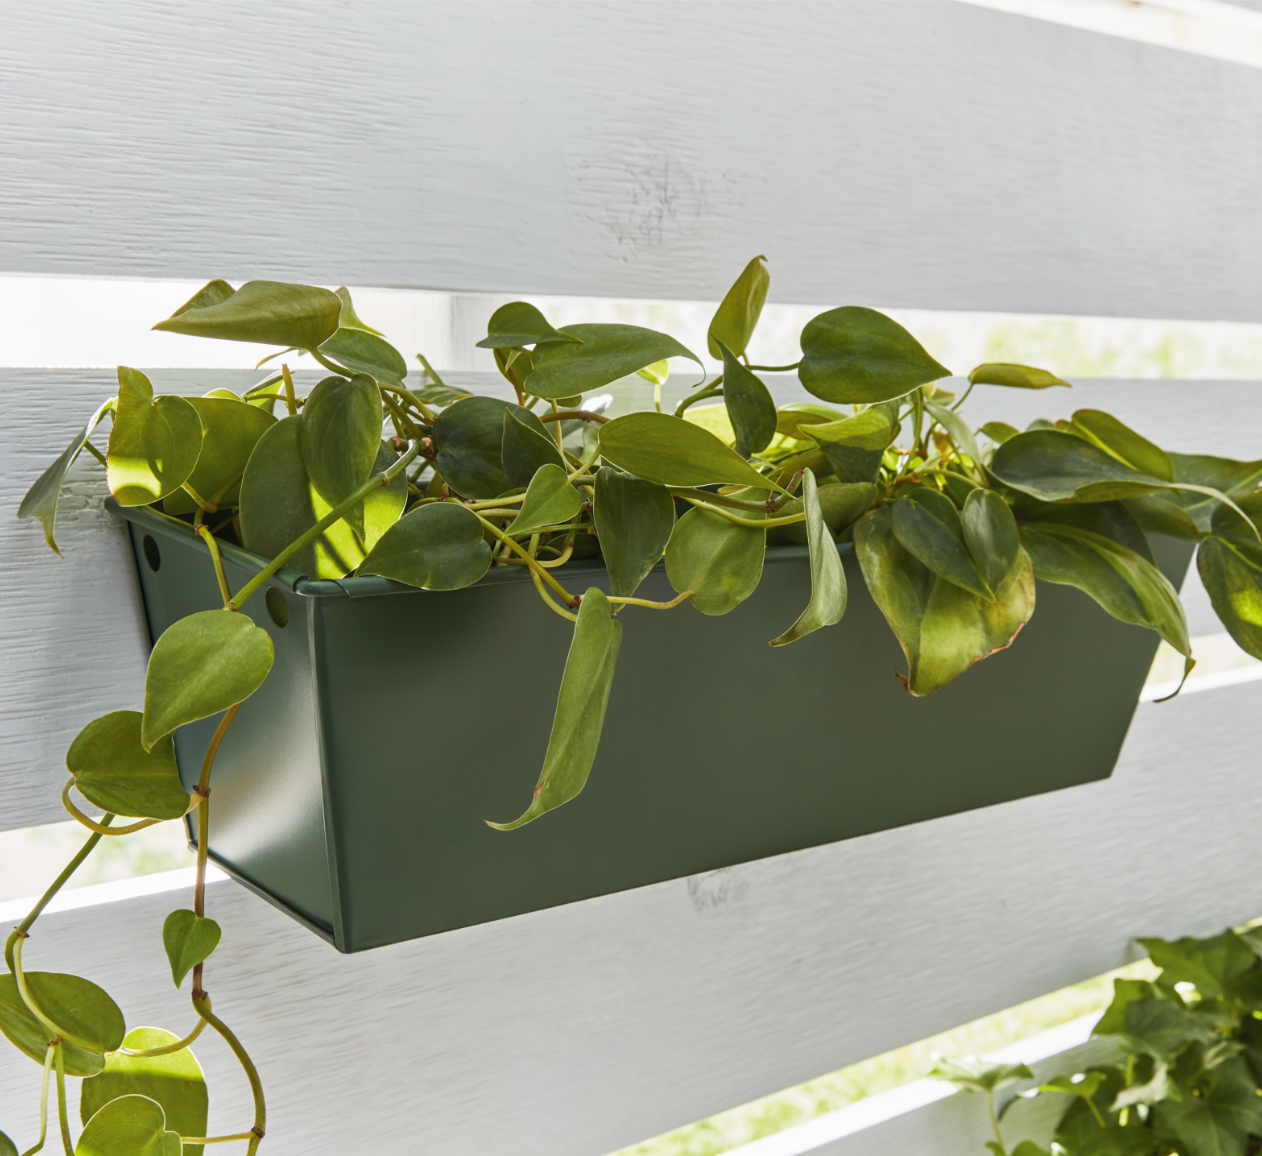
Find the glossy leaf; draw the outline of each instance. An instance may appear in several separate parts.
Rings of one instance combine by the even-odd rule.
[[[668,360],[660,360],[637,371],[637,375],[641,377],[655,385],[664,385],[669,378],[670,372]],[[562,403],[564,399],[558,399],[558,404]],[[582,398],[575,398],[576,403]]]
[[[190,969],[208,958],[218,945],[221,935],[220,925],[212,919],[198,916],[193,910],[179,909],[170,913],[163,923],[162,940],[171,967],[174,984],[178,990]]]
[[[871,483],[859,482],[855,483],[833,483],[818,487],[817,494],[824,522],[829,532],[834,538],[872,506],[879,494],[877,487]],[[807,544],[807,530],[804,522],[770,529],[767,535],[768,545]],[[784,504],[775,516],[784,517],[803,511],[802,499],[794,498]]]
[[[583,508],[584,499],[569,481],[564,469],[560,465],[546,464],[539,467],[531,480],[519,513],[505,531],[510,534],[517,535],[572,521]]]
[[[1258,1097],[1256,1085],[1243,1061],[1236,1059],[1209,1070],[1199,1097],[1185,1096],[1178,1100],[1167,1099],[1153,1108],[1156,1127],[1175,1137],[1186,1156],[1231,1156],[1244,1153],[1250,1135],[1262,1135],[1262,1101]]]
[[[353,305],[348,287],[343,286],[334,291],[343,304],[339,313],[338,328],[360,329],[379,336],[385,336],[381,332],[365,323],[358,315]]]
[[[844,569],[834,538],[825,521],[820,504],[814,475],[808,470],[803,476],[802,497],[810,558],[811,578],[811,596],[807,607],[789,630],[771,641],[770,646],[780,646],[793,642],[818,629],[840,621],[844,614],[847,602],[847,586]]]
[[[1189,491],[1163,491],[1129,500],[1128,505],[1145,528],[1187,539],[1194,539],[1210,530],[1212,517],[1220,502],[1212,495]],[[1239,461],[1208,455],[1187,455],[1171,453],[1169,457],[1174,468],[1175,482],[1194,484],[1221,492],[1237,501],[1254,492],[1262,481],[1262,461]]]
[[[707,344],[710,355],[720,359],[723,345],[737,357],[744,355],[765,303],[770,281],[765,256],[760,255],[749,262],[720,302],[708,329]]]
[[[240,492],[240,479],[256,444],[276,420],[270,413],[233,397],[208,396],[188,399],[201,423],[201,446],[195,468],[186,481],[205,501],[217,500],[221,506],[238,505]],[[171,515],[193,513],[197,508],[196,502],[185,490],[177,489],[164,499],[163,510]]]
[[[1130,510],[1130,503],[1118,501],[1068,504],[1046,503],[1025,499],[1013,511],[1020,523],[1041,523],[1048,522],[1076,527],[1110,539],[1151,562],[1155,561],[1147,537]]]
[[[274,557],[333,509],[318,493],[307,473],[302,444],[302,416],[282,419],[264,433],[253,451],[242,480],[239,512],[245,548],[266,557]],[[345,519],[338,520],[313,542],[289,558],[288,567],[317,578],[341,578],[360,564],[364,556],[361,543]],[[365,514],[365,535],[372,521]]]
[[[618,379],[635,373],[646,366],[671,357],[686,357],[703,367],[698,358],[673,338],[653,330],[625,324],[577,324],[562,330],[578,342],[551,341],[536,347],[533,352],[533,370],[521,385],[527,393],[547,399],[567,397],[605,386]]]
[[[270,636],[244,614],[221,610],[206,610],[178,620],[159,637],[151,652],[146,678],[141,741],[148,751],[180,725],[213,715],[249,697],[263,683],[273,663],[273,646]]]
[[[932,358],[906,329],[885,315],[864,307],[846,306],[817,315],[804,328],[801,335],[802,358],[798,371],[802,384],[811,393],[826,401],[838,403],[873,403],[900,397],[918,386],[949,376],[951,372]]]
[[[303,349],[317,348],[336,331],[343,303],[340,298],[329,290],[312,286],[266,281],[249,281],[235,292],[212,303],[196,303],[214,285],[224,286],[225,282],[212,282],[168,319],[155,325],[154,329],[204,337],[258,343]],[[222,294],[220,289],[211,296]]]
[[[89,420],[60,455],[39,477],[26,493],[18,507],[17,515],[19,519],[33,517],[39,520],[49,547],[60,556],[60,551],[55,542],[54,533],[56,511],[60,488],[66,474],[87,441],[90,435],[109,408],[109,403],[105,403]]]
[[[969,381],[974,384],[986,384],[1031,389],[1042,389],[1054,386],[1071,387],[1071,383],[1063,380],[1046,370],[1013,363],[987,363],[978,366],[969,375]]]
[[[981,578],[989,590],[997,589],[1014,564],[1021,547],[1017,524],[1011,509],[996,491],[978,488],[971,491],[965,501],[961,515],[964,542]]]
[[[991,421],[980,427],[980,432],[997,444],[1001,444],[1013,437],[1019,432],[1016,428],[1006,423],[997,421]]]
[[[603,591],[594,587],[587,590],[582,599],[562,680],[547,752],[530,807],[517,819],[505,824],[488,823],[499,830],[514,830],[576,797],[584,788],[597,752],[622,634],[622,624],[611,616],[612,607]]]
[[[161,1106],[154,1100],[142,1095],[128,1095],[108,1102],[88,1120],[74,1150],[74,1156],[180,1156],[181,1142],[179,1133],[167,1130],[165,1115]]]
[[[402,514],[407,502],[408,484],[405,473],[400,473],[387,485],[371,490],[362,503],[364,526],[362,545],[365,552],[371,551],[386,530],[396,523]],[[390,443],[383,440],[380,444],[370,475],[385,473],[398,459],[399,455]]]
[[[433,429],[433,441],[437,451],[435,466],[449,486],[463,497],[477,499],[494,498],[514,488],[504,470],[503,456],[504,414],[508,410],[523,424],[546,440],[548,436],[546,429],[536,416],[522,407],[496,398],[475,396],[456,401],[439,414]]]
[[[236,292],[227,281],[220,279],[215,279],[210,281],[199,290],[173,313],[172,317],[179,316],[192,310],[217,305],[225,301]]]
[[[1202,541],[1197,554],[1198,572],[1217,616],[1236,644],[1255,658],[1262,658],[1262,572],[1237,545],[1216,537]]]
[[[998,447],[990,464],[990,471],[1005,485],[1044,501],[1101,501],[1138,496],[1164,486],[1166,480],[1135,471],[1104,450],[1072,434],[1055,430],[1040,429],[1026,431],[1011,438]]]
[[[736,435],[735,452],[746,458],[765,449],[775,436],[777,423],[776,407],[767,387],[753,372],[746,368],[726,346],[721,344],[724,365],[723,378],[723,396],[726,409]]]
[[[630,597],[664,553],[675,523],[675,504],[668,490],[660,484],[649,482],[608,465],[597,471],[593,517],[614,596]]]
[[[355,374],[362,374],[389,385],[401,388],[408,371],[407,363],[401,354],[381,336],[360,328],[339,327],[332,336],[320,345],[319,351],[327,358]]]
[[[190,797],[181,782],[173,745],[169,738],[159,740],[149,752],[141,743],[141,712],[124,710],[112,712],[92,721],[80,731],[67,752],[66,764],[80,793],[101,810],[123,816],[167,820],[179,818],[187,811]]]
[[[154,397],[150,380],[137,370],[121,366],[118,370],[119,394],[107,452],[107,480],[111,492],[121,506],[149,505],[176,490],[192,475],[201,450],[202,432],[197,412],[187,399],[174,396]]]
[[[765,552],[765,531],[736,524],[713,512],[695,506],[677,521],[665,551],[666,572],[672,587],[679,593],[691,590],[690,602],[705,615],[727,614],[756,589],[761,577]]]
[[[715,436],[697,425],[666,414],[639,412],[618,417],[600,427],[601,455],[624,470],[646,480],[665,485],[692,487],[718,483],[778,488]]]
[[[1148,952],[1153,964],[1162,969],[1158,981],[1171,986],[1183,982],[1194,984],[1202,998],[1212,998],[1221,994],[1232,980],[1253,966],[1255,962],[1254,952],[1244,940],[1232,931],[1226,931],[1216,936],[1199,939],[1187,937],[1172,941],[1156,938],[1141,938],[1136,941]]]
[[[877,405],[855,416],[820,424],[813,424],[803,428],[803,432],[822,446],[840,481],[874,483],[878,476],[883,454],[893,435],[893,418],[888,408]]]
[[[954,441],[957,447],[976,463],[982,463],[982,456],[971,429],[959,414],[946,406],[932,401],[925,401],[925,407],[929,414],[944,428]]]
[[[5,1132],[0,1132],[0,1156],[19,1156],[18,1148],[9,1136]]]
[[[374,380],[366,374],[356,374],[353,378],[329,377],[317,384],[308,397],[301,413],[302,454],[308,475],[317,492],[331,508],[344,501],[368,480],[380,449],[383,414],[380,392]],[[362,540],[365,532],[363,508],[361,504],[348,512],[344,519]]]
[[[897,500],[890,506],[893,530],[900,544],[919,561],[935,573],[984,599],[993,600],[994,594],[981,575],[966,544],[960,513],[950,499],[935,490],[923,487],[913,490],[909,496]]]
[[[192,1051],[186,1048],[168,1055],[144,1057],[117,1053],[109,1057],[104,1070],[82,1083],[80,1095],[80,1118],[85,1123],[112,1100],[129,1095],[146,1096],[162,1107],[167,1129],[185,1136],[207,1136],[208,1095],[202,1070]],[[124,1048],[139,1051],[168,1047],[180,1038],[160,1028],[142,1027],[131,1030],[123,1041]],[[183,1156],[199,1156],[204,1146],[186,1146]]]
[[[555,341],[573,344],[581,344],[581,339],[570,333],[554,328],[536,307],[526,302],[517,301],[509,303],[497,309],[488,320],[488,335],[476,343],[478,348],[498,349],[531,345]]]
[[[519,418],[512,408],[504,409],[501,451],[504,473],[513,488],[528,487],[542,465],[550,465],[564,472],[566,463],[551,431],[545,427],[542,433],[538,427],[544,425],[536,419],[528,423]]]
[[[413,509],[387,530],[359,569],[359,574],[376,574],[417,587],[434,590],[459,589],[477,582],[490,568],[492,553],[483,536],[482,525],[472,511],[456,503],[432,503]]]
[[[792,403],[779,409],[777,415],[777,432],[801,440],[806,440],[809,435],[806,427],[844,420],[847,416],[844,412],[835,408],[814,403]]]
[[[1105,450],[1137,472],[1168,481],[1176,480],[1172,459],[1166,452],[1131,429],[1110,414],[1097,410],[1084,409],[1074,412],[1070,427],[1071,431]]]
[[[60,1029],[89,1047],[84,1048],[67,1040],[64,1046],[66,1073],[75,1076],[93,1076],[104,1067],[103,1053],[117,1049],[121,1045],[125,1032],[123,1013],[106,992],[96,985],[77,976],[50,972],[25,972],[24,978],[32,997],[45,1016]],[[13,1045],[42,1067],[45,1060],[49,1036],[46,1028],[32,1013],[22,1000],[12,974],[0,975],[0,1030]]]

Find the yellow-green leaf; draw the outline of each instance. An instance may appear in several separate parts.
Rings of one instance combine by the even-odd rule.
[[[179,1133],[167,1130],[164,1109],[155,1101],[143,1095],[127,1095],[108,1102],[89,1119],[74,1150],[74,1156],[180,1156],[181,1140]]]
[[[169,737],[156,742],[149,751],[141,743],[142,713],[125,710],[112,712],[91,722],[78,734],[67,752],[66,763],[80,793],[90,802],[104,811],[123,816],[164,820],[177,819],[187,811],[190,797],[181,782],[173,745]]]
[[[807,540],[809,548],[812,589],[809,604],[789,630],[771,641],[770,646],[780,646],[793,642],[820,628],[840,621],[845,612],[848,592],[844,569],[833,537],[822,514],[814,474],[808,470],[803,475],[802,500],[806,518]]]
[[[423,505],[406,514],[383,535],[359,569],[359,574],[375,574],[424,589],[447,590],[463,588],[479,580],[490,567],[492,554],[483,536],[482,525],[472,511],[459,504],[442,502]]]
[[[836,403],[873,403],[900,397],[918,386],[950,376],[950,371],[933,359],[906,329],[882,313],[858,306],[844,306],[816,316],[804,328],[801,335],[802,359],[797,373],[806,390],[823,400]]]
[[[62,1031],[74,1037],[76,1044],[67,1039],[64,1048],[66,1073],[75,1076],[93,1076],[104,1067],[103,1053],[118,1049],[126,1032],[123,1014],[106,992],[95,984],[74,975],[48,972],[25,972],[24,978],[32,997],[43,1014]],[[45,1060],[49,1037],[47,1028],[36,1018],[21,998],[13,975],[0,975],[0,1030],[13,1045],[41,1066]]]
[[[556,340],[535,346],[532,356],[533,371],[523,380],[522,387],[527,393],[547,399],[568,397],[602,387],[659,361],[676,356],[689,358],[702,368],[702,363],[694,354],[668,335],[642,327],[620,324],[579,324],[567,327],[561,332],[578,339],[575,343]]]
[[[240,492],[240,480],[254,448],[262,436],[276,421],[271,413],[229,395],[215,395],[187,399],[199,417],[202,430],[201,448],[194,471],[186,481],[206,501],[217,500],[220,505],[238,505]],[[197,507],[195,499],[180,488],[167,496],[163,503],[164,511],[171,514],[193,513]]]
[[[531,480],[519,513],[505,531],[510,534],[519,535],[550,526],[567,523],[577,516],[584,504],[583,498],[569,481],[564,469],[554,463],[541,465]],[[510,415],[506,415],[506,423],[512,419]]]
[[[1063,380],[1046,370],[1014,363],[987,363],[977,366],[969,375],[969,381],[974,384],[988,384],[1019,388],[1042,389],[1054,386],[1071,387],[1071,383]]]
[[[665,552],[666,573],[672,586],[679,594],[691,590],[690,602],[705,615],[727,614],[756,589],[761,578],[766,544],[766,531],[737,524],[711,511],[694,507],[676,522]]]
[[[491,349],[505,349],[555,341],[574,344],[582,344],[581,339],[573,334],[553,327],[536,307],[526,302],[516,301],[502,306],[493,313],[488,321],[488,335],[476,343],[477,347]]]
[[[174,983],[178,990],[188,972],[196,965],[207,959],[217,946],[221,936],[221,928],[215,920],[197,915],[193,910],[177,909],[167,916],[163,924],[162,938],[171,968]]]
[[[113,496],[123,506],[151,504],[178,489],[192,475],[201,451],[202,431],[199,416],[188,400],[174,396],[154,397],[151,382],[139,371],[121,365],[118,369],[119,391],[116,411],[107,451],[107,481]]]
[[[707,344],[711,357],[722,357],[721,349],[724,344],[737,357],[744,355],[765,303],[769,287],[769,274],[766,268],[766,256],[760,255],[750,261],[721,301],[708,329]]]
[[[169,318],[155,325],[154,329],[196,336],[258,343],[303,349],[317,348],[337,330],[343,302],[336,294],[326,289],[307,285],[251,280],[229,295],[222,294],[227,282],[217,281],[209,284]]]

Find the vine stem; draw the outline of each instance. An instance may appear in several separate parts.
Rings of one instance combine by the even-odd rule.
[[[204,757],[199,780],[193,791],[199,799],[197,860],[194,895],[194,912],[199,918],[205,915],[205,890],[208,849],[210,794],[209,782],[215,758],[222,741],[241,705],[237,703],[226,710],[215,731]],[[201,991],[204,963],[200,962],[193,968],[193,991]]]
[[[532,573],[541,578],[550,586],[569,604],[574,602],[574,597],[553,577],[549,571],[539,566],[536,560],[530,556],[529,552],[489,521],[474,512],[480,523],[497,538],[518,554],[531,567]]]
[[[155,819],[145,819],[123,827],[117,828],[110,827],[105,824],[98,824],[78,809],[70,799],[70,792],[76,782],[72,776],[63,789],[62,796],[63,806],[77,822],[98,836],[107,835],[118,836],[133,833],[163,821]],[[197,804],[190,804],[190,810]]]
[[[990,1122],[995,1136],[999,1151],[1002,1154],[1006,1153],[1006,1149],[1003,1140],[995,1110],[994,1095],[994,1090],[988,1087],[987,1092],[987,1103]]]
[[[716,395],[721,392],[721,386],[724,376],[720,373],[710,385],[704,386],[692,394],[681,400],[674,411],[674,416],[682,417],[688,408],[695,403],[708,397]]]
[[[209,1002],[204,993],[194,993],[192,1000],[195,1009],[222,1037],[234,1053],[245,1072],[250,1085],[255,1107],[254,1129],[242,1136],[248,1136],[250,1142],[246,1156],[253,1156],[265,1134],[266,1108],[262,1085],[255,1065],[233,1032],[212,1013]]]
[[[210,551],[218,584],[225,608],[231,608],[231,593],[227,583],[218,542],[214,538],[213,533],[203,524],[199,523],[196,527],[196,532],[207,544]]]
[[[62,1028],[49,1018],[40,1008],[29,991],[21,959],[23,946],[26,941],[26,936],[15,940],[12,956],[12,970],[19,995],[23,1002],[56,1041],[64,1039],[89,1052],[97,1050],[93,1044]]]
[[[632,597],[609,596],[608,600],[611,604],[640,606],[652,609],[665,610],[674,608],[693,595],[695,591],[689,590],[679,594],[673,599],[667,602],[659,602]]]
[[[298,408],[295,389],[291,374],[287,364],[282,363],[281,371],[284,384],[286,405],[289,416],[297,416]]]
[[[47,1119],[48,1097],[51,1071],[54,1061],[56,1045],[50,1044],[47,1050],[43,1070],[40,1107],[40,1128],[38,1142],[21,1156],[32,1156],[43,1148],[47,1132]]]
[[[800,361],[787,365],[779,366],[747,365],[751,371],[766,372],[789,372],[798,369],[801,363]]]
[[[563,411],[555,408],[555,402],[553,413],[539,415],[539,420],[543,423],[566,420],[594,421],[600,424],[607,424],[611,419],[600,414],[583,409]]]
[[[667,486],[668,491],[674,496],[689,499],[695,498],[714,505],[719,505],[734,509],[752,512],[766,512],[766,502],[747,502],[725,495],[713,493],[691,487],[677,487]],[[786,496],[784,500],[790,500]]]
[[[58,1111],[59,1125],[65,1156],[74,1156],[74,1146],[71,1138],[68,1120],[65,1083],[64,1050],[63,1043],[59,1039],[54,1045],[58,1100]]]
[[[138,1050],[120,1048],[113,1052],[105,1054],[110,1055],[116,1054],[131,1057],[153,1057],[171,1054],[183,1050],[196,1041],[207,1025],[207,1021],[200,1018],[194,1029],[185,1037],[176,1043],[152,1049]]]
[[[751,519],[741,517],[721,508],[695,498],[685,496],[685,500],[695,506],[712,512],[738,525],[762,529],[767,529],[779,526],[794,524],[805,521],[805,512],[777,518]]]

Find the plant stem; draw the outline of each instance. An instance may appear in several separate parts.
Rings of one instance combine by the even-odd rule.
[[[673,600],[666,602],[660,602],[632,597],[609,596],[608,601],[612,604],[640,606],[653,609],[664,610],[674,608],[690,597],[695,591],[689,590],[677,595]]]
[[[65,1156],[74,1156],[74,1147],[69,1128],[66,1097],[64,1061],[64,1047],[60,1040],[54,1045],[58,1100],[58,1109],[59,1125]]]
[[[295,389],[291,374],[287,364],[282,363],[281,369],[285,390],[285,397],[286,405],[289,416],[297,416],[298,408]]]
[[[749,519],[735,515],[724,509],[690,497],[685,497],[691,504],[716,514],[736,524],[761,529],[766,529],[786,525],[795,524],[805,520],[805,512],[777,518]]]
[[[697,402],[711,396],[714,396],[721,392],[723,377],[720,373],[710,385],[702,387],[697,391],[681,400],[674,412],[674,416],[681,418],[688,408]]]
[[[752,512],[765,512],[766,508],[765,502],[749,502],[691,487],[673,487],[666,487],[672,495],[688,499],[697,499],[713,504],[740,510],[746,510]]]
[[[181,1137],[182,1145],[202,1145],[254,1139],[256,1134],[252,1132],[215,1137]]]
[[[104,835],[119,836],[136,832],[163,821],[155,819],[145,819],[121,828],[115,828],[93,821],[76,807],[70,799],[70,791],[76,785],[73,776],[63,789],[62,796],[63,806],[75,820],[98,836]]]
[[[993,1089],[987,1088],[987,1100],[988,1112],[992,1129],[996,1138],[1000,1156],[1004,1156],[1006,1151],[995,1110],[994,1093]]]
[[[208,854],[210,776],[219,747],[241,704],[237,703],[226,710],[218,725],[205,754],[198,782],[193,791],[199,798],[197,857],[194,896],[194,913],[201,918],[205,912],[205,889]],[[193,968],[193,988],[194,992],[202,990],[203,969],[204,963],[200,962]]]
[[[201,1018],[191,1033],[174,1044],[156,1048],[143,1050],[136,1050],[121,1048],[115,1052],[106,1054],[117,1054],[132,1057],[155,1057],[174,1053],[189,1047],[201,1034],[207,1025],[207,1020]]]
[[[204,524],[199,524],[196,528],[196,532],[207,544],[210,551],[221,595],[226,609],[231,607],[231,594],[224,571],[219,546],[212,533]]]
[[[746,365],[751,371],[766,372],[788,372],[798,369],[801,363],[800,361],[788,365],[778,366]]]
[[[44,1145],[47,1131],[47,1115],[50,1075],[54,1060],[56,1045],[50,1044],[47,1050],[43,1070],[40,1107],[40,1128],[38,1142],[21,1156],[31,1156],[42,1149]]]
[[[445,388],[446,384],[439,375],[432,367],[423,354],[418,352],[415,356],[421,364],[425,372],[434,384]]]
[[[212,1013],[208,999],[203,995],[193,995],[194,1008],[221,1036],[229,1045],[244,1069],[252,1091],[255,1108],[254,1126],[251,1132],[247,1156],[253,1156],[264,1135],[266,1120],[266,1106],[261,1082],[256,1067],[239,1041],[227,1026]]]
[[[557,604],[545,588],[540,576],[540,571],[532,566],[531,571],[532,580],[541,598],[548,607],[560,616],[570,621],[577,621],[577,615],[563,608]]]
[[[85,441],[83,448],[87,449],[102,465],[108,467],[108,459],[89,441]]]
[[[217,506],[201,496],[186,481],[181,487],[184,491],[190,495],[205,514],[216,512]]]
[[[607,424],[611,419],[599,414],[583,409],[562,411],[556,408],[555,403],[553,403],[554,408],[552,413],[539,415],[539,420],[544,423],[556,421],[569,420],[595,421],[600,424]]]
[[[557,415],[561,412],[555,400],[551,400],[552,416],[554,423],[554,434],[556,445],[564,460],[565,451],[562,443],[563,437],[560,427],[560,422]]]
[[[21,960],[23,946],[26,941],[25,935],[14,942],[12,956],[12,971],[19,996],[28,1009],[40,1022],[52,1038],[50,1044],[64,1039],[89,1052],[94,1051],[94,1045],[63,1029],[48,1017],[34,1000],[27,983]]]
[[[534,573],[546,582],[569,604],[574,601],[574,597],[545,569],[539,566],[526,550],[486,519],[475,513],[479,520],[487,530],[526,561]]]

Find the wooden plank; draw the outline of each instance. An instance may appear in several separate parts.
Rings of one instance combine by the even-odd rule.
[[[0,178],[0,270],[138,276],[268,276],[398,287],[714,300],[753,253],[771,257],[775,300],[974,310],[1254,320],[1262,283],[1262,206],[1253,192],[1262,178],[1252,114],[1262,96],[1262,73],[1255,69],[960,3],[743,4],[739,20],[715,21],[712,5],[382,4],[349,20],[339,7],[262,6],[239,0],[172,11],[162,0],[133,0],[105,11],[88,0],[6,10],[0,120],[6,127]]]
[[[206,974],[216,1007],[256,1055],[271,1098],[268,1150],[276,1156],[416,1148],[468,1156],[593,1156],[1108,970],[1134,959],[1133,936],[1210,933],[1262,914],[1262,798],[1255,786],[1261,683],[1141,706],[1117,772],[1107,781],[344,958],[234,883],[212,886],[208,911],[224,925],[224,942]],[[163,915],[188,898],[165,894],[47,916],[28,947],[30,966],[61,968],[89,953],[88,974],[118,997],[132,1024],[188,1025],[187,1004],[156,978],[166,970],[158,934]],[[37,1065],[0,1048],[0,1097],[6,1128],[30,1135]],[[211,1072],[216,1128],[238,1128],[247,1117],[242,1083],[219,1048],[198,1046]]]

